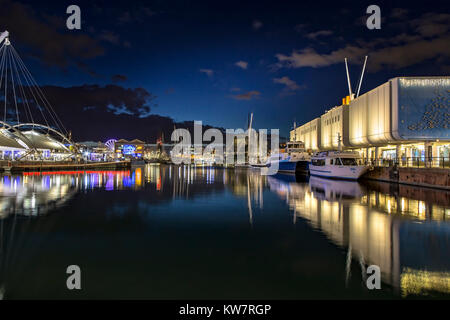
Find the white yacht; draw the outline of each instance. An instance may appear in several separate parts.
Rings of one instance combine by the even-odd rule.
[[[317,153],[311,158],[311,162],[309,166],[310,175],[324,177],[328,178],[345,179],[357,180],[368,170],[368,166],[358,164],[360,159],[358,152],[346,151],[326,151]]]

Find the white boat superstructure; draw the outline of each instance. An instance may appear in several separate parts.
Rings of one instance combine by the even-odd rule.
[[[271,166],[275,163],[278,163],[278,171],[283,172],[294,173],[302,168],[306,168],[311,158],[309,153],[305,150],[303,142],[299,141],[290,141],[286,143],[286,147],[285,151],[277,154],[271,154],[270,158],[268,159],[267,166]]]
[[[305,150],[305,146],[303,142],[299,141],[290,141],[286,143],[286,149],[287,159],[288,157],[290,161],[310,161],[311,157],[309,153]]]
[[[360,164],[360,158],[359,153],[350,151],[324,151],[316,153],[311,159],[311,162],[309,166],[310,175],[324,177],[328,178],[345,179],[357,180],[368,170],[368,166]]]

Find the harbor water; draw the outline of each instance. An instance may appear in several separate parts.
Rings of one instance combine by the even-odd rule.
[[[338,181],[312,177],[307,181],[298,181],[291,175],[261,176],[258,169],[229,169],[152,164],[123,171],[68,171],[6,175],[0,176],[0,297],[4,299],[294,299],[317,298],[361,299],[435,297],[450,297],[450,192],[438,190],[376,182],[358,182]],[[69,265],[78,265],[81,271],[81,290],[68,290],[66,284]],[[381,289],[368,290],[366,283],[368,275],[367,267],[377,265],[381,272]]]

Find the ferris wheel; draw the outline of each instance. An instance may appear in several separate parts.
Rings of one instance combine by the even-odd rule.
[[[112,151],[114,151],[115,145],[115,143],[118,141],[115,139],[109,139],[109,140],[105,142],[105,144],[108,148],[109,149]]]

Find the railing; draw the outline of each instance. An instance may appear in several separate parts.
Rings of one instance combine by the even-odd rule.
[[[388,159],[363,159],[361,160],[363,164],[375,166],[388,167],[398,166],[399,167],[424,168],[450,168],[450,157],[402,157],[404,158]]]
[[[82,165],[99,164],[108,163],[129,162],[129,160],[117,161],[118,160],[104,161],[87,161],[84,159],[80,159],[80,161],[70,161],[64,160],[65,161],[44,160],[37,160],[33,161],[27,160],[14,161],[10,160],[0,160],[0,167],[9,166],[37,166],[60,165]]]

